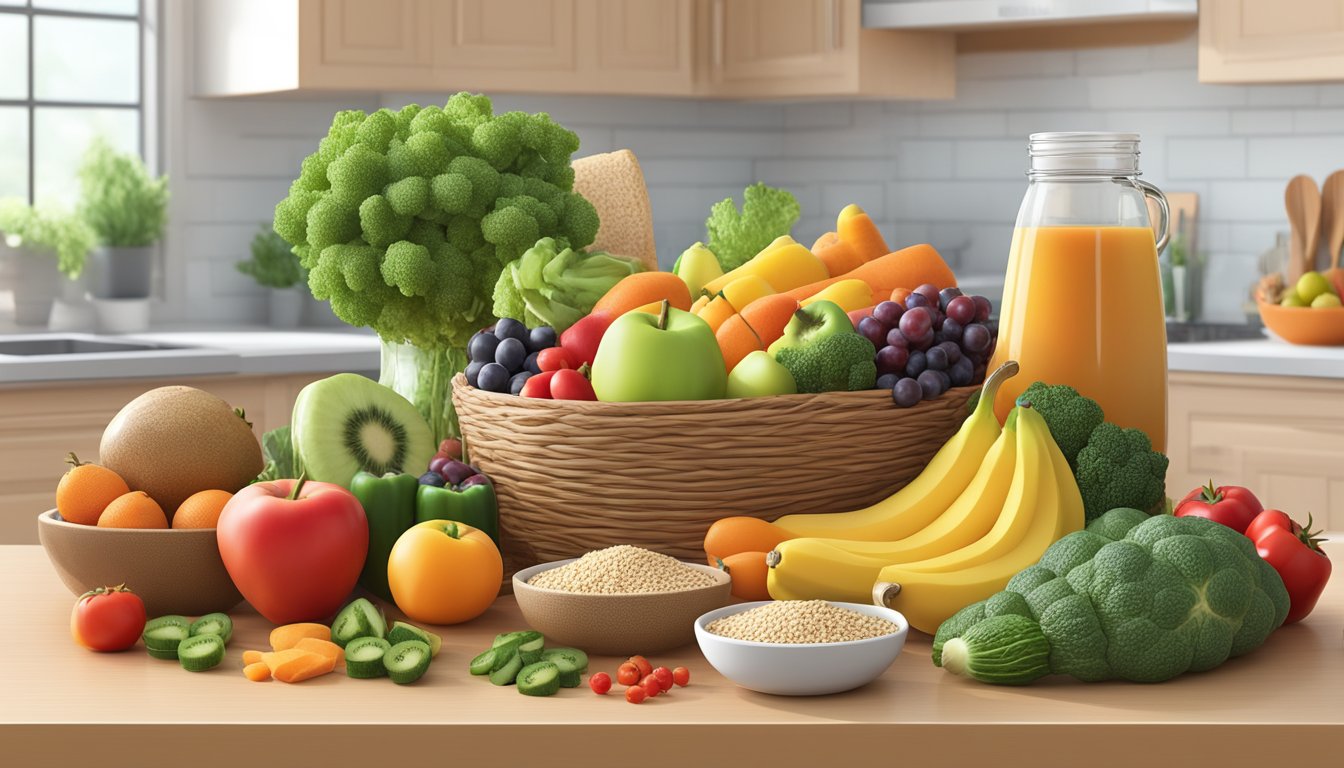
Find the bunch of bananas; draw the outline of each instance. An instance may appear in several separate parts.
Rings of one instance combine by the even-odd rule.
[[[988,378],[974,411],[916,479],[887,499],[866,509],[842,513],[788,515],[774,524],[794,537],[781,542],[767,555],[767,588],[773,599],[825,599],[859,602],[873,601],[902,612],[913,628],[930,634],[957,610],[1002,590],[1013,575],[1038,561],[1050,544],[1084,526],[1084,507],[1073,474],[1041,415],[1026,402],[1019,402],[1001,430],[992,407],[998,386],[1018,369],[1010,361]]]

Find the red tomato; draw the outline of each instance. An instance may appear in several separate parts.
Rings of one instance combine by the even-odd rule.
[[[689,684],[690,673],[687,667],[677,667],[672,670],[673,679],[676,685],[684,687]]]
[[[1256,517],[1248,529],[1248,534],[1254,532],[1252,539],[1259,555],[1279,573],[1290,597],[1290,609],[1284,622],[1285,626],[1305,618],[1314,608],[1332,572],[1332,563],[1317,545],[1323,540],[1315,537],[1316,532],[1311,531],[1311,518],[1305,529],[1294,522],[1283,512],[1276,510],[1266,510]]]
[[[100,587],[85,593],[77,601],[71,613],[71,630],[74,640],[80,645],[91,650],[103,652],[122,651],[133,647],[140,638],[146,622],[146,609],[140,597],[122,586]]]
[[[636,665],[627,662],[620,665],[617,672],[617,682],[623,685],[636,685],[639,681],[641,677],[638,667]]]
[[[552,399],[551,388],[551,380],[555,375],[557,371],[545,371],[527,378],[520,393],[520,397],[544,399]]]
[[[647,692],[641,685],[632,685],[625,690],[625,697],[628,702],[634,704],[641,704],[647,697]]]
[[[567,368],[576,368],[572,361],[570,354],[565,348],[557,346],[538,351],[537,364],[541,371],[556,371]]]
[[[663,691],[661,684],[655,675],[649,674],[641,680],[640,685],[645,691],[647,696],[651,698],[660,695]]]
[[[652,673],[657,680],[660,686],[663,691],[669,691],[672,689],[674,682],[673,672],[668,668],[660,666],[654,669]]]
[[[550,391],[552,398],[562,400],[580,400],[593,401],[597,399],[591,383],[584,373],[571,369],[563,369],[555,372],[550,383]],[[587,370],[586,364],[583,370]]]
[[[603,312],[595,312],[581,319],[562,333],[559,340],[560,346],[567,350],[570,359],[576,368],[583,363],[592,363],[605,332],[615,319],[613,315]]]
[[[650,662],[642,655],[636,655],[629,658],[627,663],[634,665],[637,669],[641,679],[646,676],[652,673],[653,668]]]
[[[1262,504],[1249,489],[1237,486],[1220,486],[1215,488],[1211,480],[1207,486],[1193,490],[1174,508],[1174,515],[1179,517],[1188,516],[1202,517],[1224,525],[1243,534],[1253,519],[1263,511]]]
[[[612,681],[610,676],[604,672],[600,672],[593,675],[589,678],[589,684],[591,689],[598,695],[604,695],[608,693],[612,686]]]
[[[1277,528],[1286,528],[1294,534],[1300,533],[1303,529],[1284,512],[1272,509],[1264,511],[1253,520],[1244,533],[1249,538],[1254,542],[1271,530]]]

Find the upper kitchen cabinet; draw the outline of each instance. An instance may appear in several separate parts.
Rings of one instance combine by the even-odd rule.
[[[952,98],[955,88],[955,40],[951,33],[862,29],[860,0],[701,0],[707,4],[707,95],[751,98],[833,96],[896,98]]]
[[[886,98],[950,98],[954,88],[954,40],[949,33],[860,29],[860,0],[196,0],[194,21],[197,95],[220,96],[307,90],[401,90],[577,93],[754,98],[784,98],[814,96],[868,96]]]
[[[1199,5],[1199,80],[1208,83],[1248,83],[1344,80],[1344,3],[1339,0],[1298,0],[1288,5],[1278,0],[1202,0]]]

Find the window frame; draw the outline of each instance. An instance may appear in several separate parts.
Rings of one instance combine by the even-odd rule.
[[[36,138],[35,123],[37,108],[112,109],[134,111],[138,117],[137,144],[139,156],[146,159],[147,143],[147,88],[150,84],[147,79],[147,0],[137,0],[134,14],[127,14],[42,8],[34,7],[33,0],[23,0],[23,5],[0,5],[0,14],[24,16],[27,21],[26,33],[27,95],[22,99],[0,99],[0,107],[17,107],[25,109],[27,120],[27,202],[31,205],[36,202]],[[137,98],[135,102],[103,102],[88,100],[53,100],[35,98],[35,21],[37,17],[132,21],[137,25]]]

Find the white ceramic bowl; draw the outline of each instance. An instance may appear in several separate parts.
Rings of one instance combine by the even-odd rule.
[[[908,622],[901,613],[887,608],[864,604],[832,602],[833,605],[891,621],[900,628],[893,634],[856,641],[804,644],[776,644],[739,640],[711,633],[705,628],[716,619],[767,604],[768,600],[734,605],[708,612],[697,619],[694,626],[695,635],[703,655],[718,672],[742,687],[766,694],[802,696],[832,694],[859,688],[879,677],[893,662],[901,652],[909,630]]]

